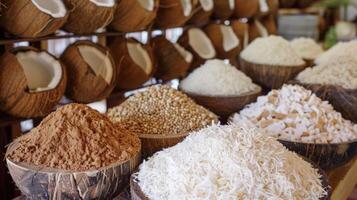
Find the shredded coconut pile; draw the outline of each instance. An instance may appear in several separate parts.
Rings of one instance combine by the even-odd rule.
[[[335,64],[319,65],[312,68],[308,68],[301,72],[296,78],[299,81],[303,83],[316,84],[329,85],[333,85],[340,86],[346,89],[357,89],[357,64],[349,63],[338,63],[340,64]]]
[[[327,51],[319,56],[315,61],[316,64],[323,64],[340,63],[349,62],[357,64],[357,58],[356,54],[357,50],[357,40],[352,40],[354,41],[346,42],[341,42],[337,44]]]
[[[297,39],[293,39],[290,43],[293,48],[297,53],[299,56],[303,58],[303,59],[312,60],[316,59],[319,55],[323,53],[323,50],[321,46],[316,43],[313,39],[309,38],[295,38]]]
[[[240,56],[245,60],[252,63],[259,64],[277,65],[282,66],[300,66],[305,64],[302,58],[297,54],[288,41],[279,36],[272,36],[267,37],[263,37],[255,39],[249,46],[244,49]]]
[[[193,71],[190,75],[180,82],[180,88],[184,91],[192,93],[201,95],[214,96],[235,96],[254,91],[260,87],[258,85],[254,84],[250,78],[230,64],[226,64],[223,60],[208,60],[205,64],[198,68]]]
[[[150,200],[179,200],[206,200],[210,199],[225,200],[266,199],[317,200],[327,193],[322,186],[319,172],[296,154],[287,150],[284,146],[271,137],[267,137],[252,130],[247,130],[234,125],[229,126],[212,126],[190,135],[184,141],[173,147],[164,150],[157,153],[147,161],[142,163],[139,172],[135,175],[141,189]]]
[[[108,111],[108,116],[113,122],[130,131],[139,135],[144,134],[151,134],[170,135],[185,134],[192,131],[197,130],[218,121],[218,117],[214,114],[203,107],[198,105],[191,99],[181,92],[174,89],[168,86],[153,86],[144,91],[133,96],[117,107],[113,108]]]
[[[357,126],[350,121],[343,119],[340,113],[336,112],[333,108],[327,101],[323,101],[310,91],[296,85],[284,85],[281,90],[273,90],[266,96],[262,96],[258,98],[257,102],[249,105],[238,114],[233,115],[232,123],[239,123],[250,124],[259,128],[268,134],[283,140],[313,143],[338,143],[350,141],[356,139],[357,135]]]

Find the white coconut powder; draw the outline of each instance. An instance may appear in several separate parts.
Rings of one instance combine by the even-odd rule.
[[[356,57],[357,49],[357,40],[353,40],[355,41],[345,42],[341,42],[337,44],[327,51],[319,56],[315,61],[316,64],[321,64],[340,63],[348,62],[355,63],[357,66],[357,55]]]
[[[305,64],[302,58],[297,54],[288,41],[279,36],[272,36],[265,37],[256,39],[244,49],[240,56],[246,61],[257,64],[279,65],[280,66],[300,66]]]
[[[340,86],[346,89],[357,89],[357,64],[351,63],[342,63],[338,64],[334,64],[320,65],[310,68],[308,68],[301,72],[296,78],[299,81],[303,83],[314,84],[331,85]]]
[[[139,172],[135,175],[141,189],[150,200],[158,200],[177,199],[184,200],[206,200],[210,199],[225,200],[248,199],[272,199],[317,200],[327,193],[321,185],[319,172],[296,154],[287,150],[284,146],[272,138],[258,133],[253,130],[247,130],[233,124],[232,126],[212,126],[190,135],[182,142],[175,146],[159,152],[141,164]]]
[[[319,55],[323,53],[323,48],[312,39],[310,38],[304,38],[300,37],[302,38],[297,38],[292,40],[290,43],[293,48],[297,53],[298,55],[304,59],[311,60],[312,60],[316,59]]]
[[[214,96],[235,96],[254,91],[260,88],[258,85],[254,84],[250,78],[230,64],[226,64],[223,60],[214,59],[216,60],[210,60],[200,67],[196,69],[183,80],[180,82],[180,87],[183,91],[201,95]]]
[[[249,105],[238,114],[235,114],[231,120],[232,123],[245,124],[249,124],[260,129],[270,135],[283,140],[311,143],[338,143],[350,141],[357,138],[357,126],[350,121],[343,119],[340,113],[336,112],[333,108],[327,101],[323,101],[310,91],[296,85],[284,85],[282,89],[278,90],[272,90],[268,95],[259,97],[257,101]]]

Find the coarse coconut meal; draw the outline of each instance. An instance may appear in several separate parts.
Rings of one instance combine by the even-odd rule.
[[[254,91],[260,88],[258,85],[254,84],[250,78],[230,64],[226,64],[223,60],[216,60],[210,60],[200,67],[196,69],[183,80],[181,81],[180,86],[181,89],[186,92],[202,95],[213,96],[236,96]]]
[[[340,42],[318,57],[315,61],[316,64],[324,64],[341,63],[348,62],[357,64],[357,58],[356,54],[357,50],[357,40],[352,40],[354,41],[344,42]]]
[[[288,150],[275,139],[259,133],[254,130],[245,129],[235,125],[225,126],[218,126],[214,125],[191,134],[182,142],[173,147],[160,151],[140,165],[139,172],[134,175],[136,181],[145,195],[152,200],[178,199],[183,200],[205,200],[210,199],[225,200],[266,199],[317,200],[327,194],[320,180],[321,176],[311,165],[296,154]]]
[[[303,83],[314,84],[329,85],[340,86],[346,89],[350,89],[352,90],[357,89],[357,65],[353,63],[339,63],[333,64],[326,64],[320,65],[310,68],[308,68],[301,72],[296,78],[299,82]]]
[[[312,39],[310,38],[306,38],[300,37],[302,38],[297,38],[292,40],[290,43],[293,48],[297,53],[298,55],[304,59],[308,60],[312,60],[316,59],[319,55],[323,53],[323,48]]]
[[[300,66],[305,64],[304,60],[300,57],[292,47],[288,41],[279,36],[273,36],[257,38],[243,50],[240,56],[246,61],[256,64],[262,64],[282,66],[292,67],[295,66]]]
[[[311,143],[338,143],[351,141],[357,139],[357,126],[350,121],[343,119],[340,113],[336,112],[333,108],[327,101],[323,101],[310,91],[296,85],[285,85],[279,90],[273,90],[265,96],[258,97],[257,102],[251,104],[237,114],[232,117],[231,122],[241,124],[249,124],[260,129],[270,135],[280,139],[291,141]]]
[[[138,134],[174,135],[183,134],[199,129],[212,124],[218,122],[218,117],[214,114],[203,107],[198,105],[191,99],[181,92],[174,89],[168,86],[151,86],[146,91],[136,94],[117,107],[110,109],[108,113],[109,118],[115,123],[119,124],[131,132]]]

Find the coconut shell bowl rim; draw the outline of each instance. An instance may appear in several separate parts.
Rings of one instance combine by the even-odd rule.
[[[240,98],[253,95],[260,94],[261,94],[262,90],[262,87],[258,85],[256,86],[258,86],[255,90],[247,92],[237,95],[231,95],[225,96],[219,95],[215,96],[200,94],[193,92],[191,92],[184,90],[180,85],[178,89],[190,97],[192,96],[193,97],[208,98],[224,100],[231,100],[236,98]]]
[[[244,62],[247,65],[252,65],[260,67],[264,67],[279,68],[291,69],[298,68],[304,68],[308,67],[308,65],[304,59],[303,62],[304,60],[304,64],[298,65],[278,65],[270,64],[256,63],[249,61],[246,60],[240,56],[239,57],[240,62]]]

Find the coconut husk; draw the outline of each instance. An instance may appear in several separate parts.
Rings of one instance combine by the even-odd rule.
[[[213,14],[214,8],[208,11],[205,11],[202,6],[200,0],[193,0],[193,4],[195,5],[195,9],[194,9],[192,17],[189,19],[187,23],[189,24],[200,25],[207,24],[209,21],[212,14]]]
[[[63,65],[61,65],[63,73],[61,80],[55,89],[38,92],[29,92],[27,80],[23,69],[16,56],[16,53],[23,51],[34,51],[39,52],[41,51],[31,47],[23,47],[15,49],[10,52],[5,52],[0,59],[0,83],[1,87],[0,94],[0,110],[6,113],[16,117],[26,118],[43,117],[50,113],[52,110],[58,103],[63,96],[66,88],[67,81],[67,77],[65,69]]]
[[[297,0],[279,0],[280,7],[284,8],[288,8],[293,7]]]
[[[89,41],[78,41],[69,46],[64,52],[60,58],[67,68],[68,76],[68,86],[66,90],[66,96],[76,102],[85,103],[89,103],[99,101],[105,99],[110,95],[113,90],[115,86],[116,77],[117,71],[115,63],[109,51],[107,48]],[[111,61],[113,69],[113,76],[109,84],[105,81],[103,77],[95,74],[95,73],[82,57],[78,48],[81,45],[85,45],[93,47],[97,49],[107,56]]]
[[[234,8],[232,10],[230,7],[229,0],[214,0],[214,10],[212,16],[215,19],[226,20],[230,18],[233,14]]]
[[[87,34],[92,33],[101,28],[103,28],[110,24],[114,17],[116,6],[110,7],[100,7],[90,1],[86,0],[63,0],[67,5],[73,7],[73,9],[70,13],[67,23],[63,27],[66,31],[77,34]]]
[[[240,41],[242,49],[246,47],[248,45],[249,41],[249,24],[243,22],[239,20],[235,20],[231,22],[231,27],[232,25],[233,30],[238,37]]]
[[[142,7],[138,0],[121,0],[117,2],[117,7],[115,11],[114,18],[109,27],[120,32],[131,32],[140,31],[145,29],[149,27],[153,22],[156,16],[157,11],[159,7],[159,0],[155,0],[155,5],[153,11],[149,11]]]
[[[213,46],[214,46],[217,53],[217,58],[222,59],[231,59],[235,58],[240,54],[241,48],[241,41],[239,41],[239,45],[229,51],[225,51],[223,44],[224,42],[224,37],[221,31],[221,26],[225,26],[227,25],[217,24],[208,24],[204,29],[205,32],[212,42]],[[239,40],[239,38],[235,33],[235,35]]]
[[[173,44],[163,36],[159,36],[152,39],[151,44],[157,60],[158,66],[157,70],[155,74],[155,77],[164,81],[172,80],[172,79],[184,77],[189,69],[192,62],[187,62],[183,56],[179,52]]]
[[[155,72],[156,68],[156,64],[154,58],[152,48],[148,45],[142,45],[144,49],[148,52],[152,62],[152,71],[148,74],[135,63],[130,56],[127,47],[127,43],[141,43],[136,40],[132,38],[126,39],[121,37],[117,37],[110,45],[109,47],[117,67],[118,71],[116,85],[119,89],[124,90],[130,90],[135,89],[141,86],[151,78]]]
[[[0,20],[0,24],[5,30],[14,35],[21,37],[26,37],[30,38],[41,37],[55,33],[58,29],[62,27],[67,20],[69,13],[67,12],[66,16],[62,18],[55,18],[41,11],[29,0],[2,0],[3,8]]]
[[[250,18],[258,14],[259,10],[259,0],[248,0],[250,1],[244,0],[235,0],[235,8],[233,14],[234,17],[239,18]]]
[[[183,26],[191,17],[192,15],[192,11],[190,15],[186,16],[184,15],[183,10],[181,3],[181,0],[160,0],[159,4],[159,8],[155,22],[155,26],[164,29],[178,27]],[[193,0],[191,0],[191,3],[193,3]]]

